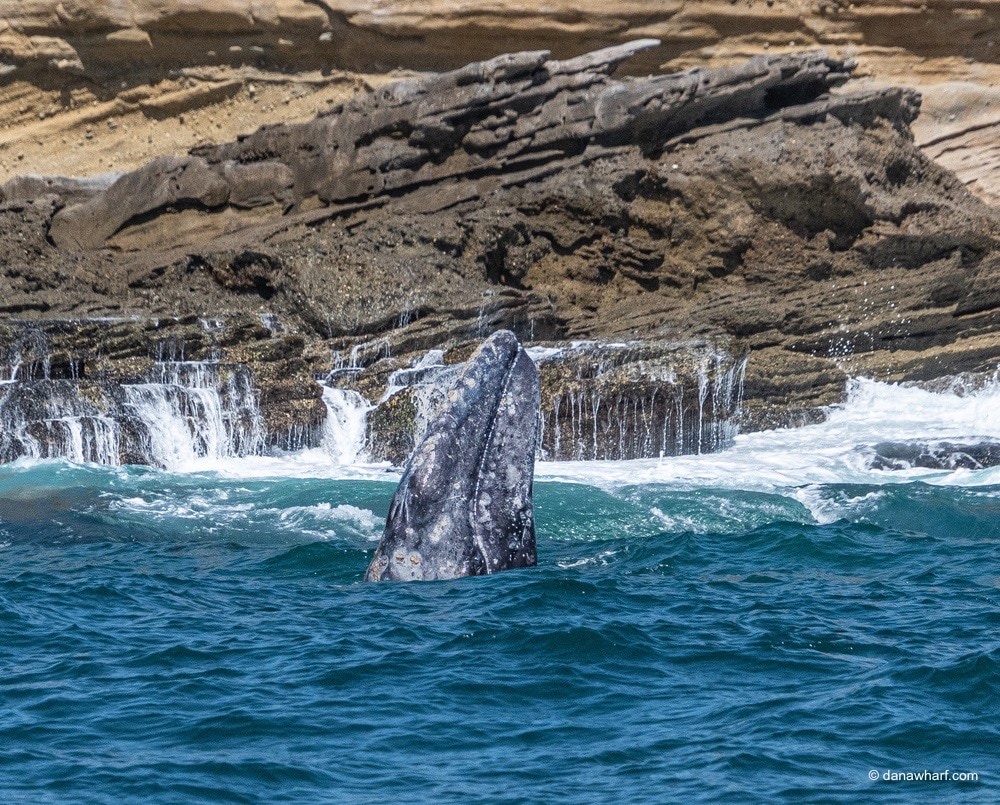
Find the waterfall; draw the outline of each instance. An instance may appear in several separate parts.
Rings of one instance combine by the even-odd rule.
[[[327,417],[324,424],[322,445],[337,465],[344,466],[353,464],[363,457],[363,453],[366,433],[366,421],[367,413],[372,407],[364,397],[355,391],[329,387],[323,387],[323,400],[327,410]]]
[[[203,458],[216,460],[264,453],[270,448],[291,451],[323,447],[338,465],[385,459],[401,463],[426,433],[462,365],[446,363],[442,349],[430,349],[407,363],[390,357],[390,340],[377,337],[333,354],[331,372],[321,379],[325,418],[319,405],[288,419],[271,415],[284,430],[266,433],[252,372],[244,365],[224,363],[217,338],[222,322],[204,318],[196,342],[168,334],[151,345],[148,359],[130,364],[127,383],[99,358],[75,354],[35,326],[11,325],[0,353],[0,463],[26,457],[106,464],[149,464],[165,468],[184,468]],[[736,434],[741,410],[746,359],[704,341],[644,342],[621,343],[575,342],[527,348],[541,370],[540,457],[551,460],[611,460],[711,452],[724,448]],[[374,407],[354,388],[373,388],[372,380],[385,384],[382,397]],[[195,355],[209,359],[191,360],[189,344],[197,343]],[[262,323],[279,326],[264,313]]]
[[[104,415],[90,402],[81,398],[74,384],[64,381],[41,380],[20,382],[12,380],[0,383],[0,421],[4,422],[0,437],[0,461],[10,461],[19,458],[63,458],[80,463],[88,462],[115,465],[120,464],[118,433],[115,421]]]
[[[118,433],[114,420],[103,416],[66,416],[61,418],[46,420],[41,423],[46,435],[39,442],[40,452],[39,456],[44,458],[61,457],[77,463],[95,463],[113,465],[119,464],[119,452]]]
[[[255,389],[249,371],[240,366],[226,366],[211,361],[157,361],[150,373],[150,382],[122,385],[124,413],[131,419],[139,454],[152,463],[165,467],[177,467],[200,457],[217,458],[260,454],[264,443],[264,432]]]
[[[5,425],[0,433],[0,463],[21,458],[60,458],[81,463],[144,463],[167,468],[180,466],[200,457],[219,458],[260,453],[264,445],[264,428],[250,371],[244,367],[209,361],[184,361],[182,348],[160,345],[158,355],[166,359],[155,361],[142,382],[118,385],[94,379],[82,380],[75,361],[62,366],[63,379],[51,379],[51,361],[40,343],[31,343],[31,350],[22,349],[28,342],[23,338],[8,357],[9,378],[0,382],[0,417]]]
[[[580,343],[558,349],[535,347],[527,351],[539,365],[542,376],[543,393],[540,456],[550,460],[615,460],[713,452],[725,448],[737,433],[742,404],[746,357],[735,358],[725,351],[704,343],[671,345]]]

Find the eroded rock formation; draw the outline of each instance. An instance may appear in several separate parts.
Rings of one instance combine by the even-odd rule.
[[[502,0],[488,4],[438,0],[430,3],[396,0],[128,0],[119,3],[96,0],[38,0],[28,3],[9,0],[0,4],[0,56],[14,64],[66,71],[113,69],[122,59],[182,66],[210,55],[220,62],[239,60],[249,55],[269,60],[367,70],[401,64],[422,69],[456,67],[490,51],[551,47],[563,58],[586,46],[606,46],[645,36],[662,40],[664,50],[635,66],[638,71],[709,46],[744,53],[755,45],[902,47],[919,56],[960,55],[985,61],[995,60],[998,43],[992,38],[1000,23],[1000,3],[990,0],[957,4],[941,0],[918,4],[899,0],[860,0],[849,4],[833,0],[775,0],[668,2],[661,0],[558,0],[540,6],[523,0]],[[220,48],[219,34],[225,34],[230,45]]]
[[[9,125],[0,134],[0,182],[20,172],[78,174],[134,168],[158,155],[179,156],[195,144],[226,139],[268,121],[305,120],[326,101],[338,101],[364,83],[377,86],[395,68],[442,71],[508,51],[549,50],[558,58],[646,37],[658,38],[662,46],[637,55],[623,68],[637,74],[699,66],[728,66],[756,55],[822,47],[839,56],[857,58],[863,74],[880,81],[915,86],[945,115],[927,114],[918,124],[918,141],[988,201],[1000,199],[996,103],[989,100],[1000,85],[1000,1],[910,3],[906,0],[687,0],[678,3],[649,0],[530,3],[518,0],[484,3],[443,0],[422,4],[404,0],[132,0],[117,3],[97,0],[0,0],[0,115]]]
[[[163,157],[95,192],[91,198],[58,211],[49,232],[61,248],[97,248],[129,222],[168,207],[191,204],[207,209],[263,207],[274,203],[296,210],[312,202],[324,205],[396,196],[421,187],[451,183],[465,188],[423,193],[419,204],[427,213],[482,194],[478,179],[500,176],[502,185],[512,186],[550,171],[565,158],[589,161],[614,154],[614,148],[637,147],[644,152],[661,151],[671,138],[688,130],[746,118],[758,120],[791,107],[791,115],[850,118],[886,114],[905,125],[916,115],[916,95],[894,90],[815,100],[846,81],[852,65],[817,54],[756,59],[741,67],[711,72],[699,71],[642,79],[611,80],[609,76],[624,59],[660,44],[654,40],[643,40],[564,61],[551,60],[547,51],[506,55],[438,76],[400,82],[336,108],[305,125],[268,127],[228,145],[200,148],[184,158]],[[23,190],[19,187],[0,191],[10,199]]]
[[[183,157],[161,159],[117,179],[87,184],[34,180],[5,185],[0,231],[9,247],[0,257],[0,308],[18,333],[37,330],[45,339],[49,368],[35,379],[69,381],[101,412],[109,385],[146,385],[192,361],[216,367],[201,377],[224,402],[235,367],[247,367],[260,393],[260,444],[283,447],[315,442],[324,413],[317,376],[380,407],[370,416],[373,453],[399,461],[433,393],[432,375],[466,356],[473,340],[503,326],[542,350],[543,449],[556,458],[623,457],[718,448],[737,424],[747,428],[799,423],[840,397],[851,372],[900,381],[995,371],[1000,350],[1000,225],[996,210],[972,197],[957,178],[919,153],[909,131],[919,100],[910,90],[842,87],[854,65],[819,53],[759,58],[732,68],[639,78],[615,78],[617,63],[653,44],[641,41],[563,61],[540,52],[519,53],[381,88],[299,125],[268,127],[228,145],[199,147]],[[240,422],[248,416],[238,404],[222,416]],[[163,345],[183,359],[162,360]]]

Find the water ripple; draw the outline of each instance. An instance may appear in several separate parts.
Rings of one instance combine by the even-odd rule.
[[[360,582],[392,488],[384,482],[240,481],[116,469],[113,474],[34,467],[0,479],[14,502],[0,508],[0,663],[5,751],[0,783],[2,801],[307,802],[622,802],[914,801],[926,798],[993,800],[1000,796],[992,747],[1000,740],[1000,561],[998,497],[983,487],[817,485],[788,495],[633,486],[610,492],[573,484],[539,483],[536,492],[540,567],[486,578],[419,585],[367,585]],[[979,771],[976,784],[873,784],[870,769]]]

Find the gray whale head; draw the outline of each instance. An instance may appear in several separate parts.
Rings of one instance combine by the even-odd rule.
[[[489,574],[513,568],[534,566],[537,560],[532,501],[532,487],[540,393],[537,368],[510,331],[499,331],[490,336],[468,360],[423,440],[414,451],[393,497],[384,532],[365,577],[368,581],[445,579]]]

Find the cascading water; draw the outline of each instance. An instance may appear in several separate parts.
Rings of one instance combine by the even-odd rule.
[[[384,393],[369,417],[367,438],[370,456],[376,460],[388,460],[398,464],[404,463],[412,448],[422,440],[441,402],[451,387],[461,365],[444,365],[444,351],[432,348],[408,367],[395,370],[389,376]]]
[[[460,366],[444,364],[444,350],[433,349],[427,351],[412,367],[395,371],[391,374],[382,402],[403,390],[409,390],[414,405],[413,440],[414,445],[418,444],[423,438],[437,409],[453,383]]]
[[[323,446],[337,466],[346,466],[356,463],[363,455],[366,432],[366,415],[372,407],[364,397],[355,391],[329,387],[323,387],[323,400],[327,410],[327,416],[323,429]]]
[[[534,348],[528,351],[540,366],[543,389],[542,418],[540,435],[541,457],[550,460],[616,460],[714,452],[727,446],[736,434],[742,403],[746,358],[737,359],[725,352],[705,344],[681,345],[654,353],[647,345],[578,343],[561,350]]]
[[[252,377],[245,367],[210,361],[184,361],[183,344],[159,342],[155,361],[144,382],[121,384],[83,377],[79,361],[60,356],[55,362],[44,332],[27,327],[9,344],[0,372],[0,416],[5,425],[0,433],[0,463],[21,458],[61,458],[76,462],[108,464],[143,463],[175,468],[200,457],[216,458],[261,453],[264,443],[264,431]],[[214,322],[203,324],[209,330]]]
[[[76,361],[69,361],[53,370],[53,361],[48,336],[37,328],[22,326],[7,345],[0,371],[0,421],[3,425],[0,435],[0,463],[21,458],[64,458],[77,462],[89,462],[115,465],[119,463],[118,433],[114,420],[93,401],[81,395],[77,386],[79,367]]]
[[[252,376],[246,366],[224,363],[216,339],[221,323],[207,319],[199,322],[209,344],[199,341],[196,354],[209,356],[209,360],[189,360],[187,340],[169,335],[155,342],[152,364],[138,382],[120,384],[72,352],[50,348],[48,336],[36,328],[15,329],[0,354],[0,413],[6,422],[0,437],[0,463],[22,457],[63,458],[78,462],[145,464],[181,469],[202,458],[214,459],[263,454],[271,449],[294,451],[323,447],[336,465],[387,459],[400,464],[421,439],[461,366],[446,365],[444,351],[432,348],[405,368],[392,359],[389,339],[378,338],[334,355],[330,376],[321,379],[326,416],[318,411],[306,420],[293,420],[282,433],[266,433]],[[726,446],[737,432],[745,362],[705,342],[604,344],[575,342],[557,347],[530,347],[528,353],[539,365],[542,377],[541,458],[552,460],[625,459],[711,452]],[[373,407],[353,389],[360,376],[378,378],[386,361],[391,368],[381,400]]]
[[[577,342],[557,347],[532,346],[525,351],[539,365],[542,387],[539,458],[550,460],[615,460],[716,452],[729,444],[737,432],[742,403],[746,357],[734,357],[718,346],[702,342],[600,344],[593,342]],[[431,350],[408,367],[391,371],[384,394],[369,419],[369,446],[372,457],[402,463],[413,446],[421,440],[440,403],[454,381],[460,365],[445,365],[443,351]]]
[[[4,424],[0,437],[0,460],[8,461],[23,457],[32,458],[63,458],[80,463],[86,462],[118,465],[120,452],[117,426],[113,419],[103,414],[90,402],[80,397],[72,382],[41,379],[34,381],[6,381],[0,385],[0,419]]]
[[[132,420],[132,432],[139,443],[139,453],[152,463],[167,467],[177,467],[198,458],[220,458],[261,453],[264,443],[264,432],[255,389],[249,371],[243,367],[204,361],[159,361],[150,372],[150,382],[121,386],[124,417]]]

